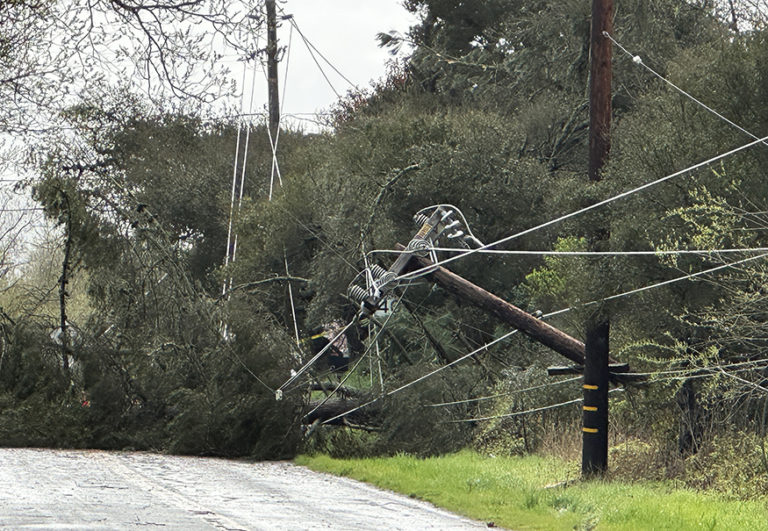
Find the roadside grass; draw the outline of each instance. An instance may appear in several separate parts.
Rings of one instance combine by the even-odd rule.
[[[295,462],[315,470],[350,477],[411,496],[472,518],[515,530],[537,529],[544,530],[688,530],[768,530],[768,499],[743,501],[716,494],[675,487],[673,483],[652,482],[624,483],[616,481],[578,482],[578,464],[551,457],[532,456],[505,458],[484,457],[469,450],[457,454],[425,459],[404,455],[388,458],[336,459],[323,455],[298,457]],[[561,482],[568,482],[566,486],[550,486]]]

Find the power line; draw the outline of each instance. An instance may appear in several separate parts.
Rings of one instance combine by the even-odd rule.
[[[348,78],[329,60],[310,42],[299,28],[298,25],[293,16],[292,15],[290,19],[292,24],[296,29],[299,34],[307,46],[312,48],[335,72],[355,90],[360,90],[355,83],[354,83]]]
[[[622,373],[622,376],[643,377],[660,376],[669,376],[676,375],[671,378],[659,378],[652,381],[665,381],[668,379],[678,379],[687,375],[694,375],[716,371],[721,371],[727,369],[735,369],[731,372],[741,372],[745,371],[765,368],[768,364],[768,360],[753,360],[751,361],[738,362],[727,364],[717,364],[710,366],[694,367],[683,369],[672,369],[663,371],[659,371],[639,373]]]
[[[279,398],[285,388],[298,378],[320,358],[357,320],[353,319],[339,332],[334,336],[332,340],[326,345],[302,367],[297,371],[276,390],[280,393]]]
[[[671,179],[711,164],[717,161],[766,141],[768,136],[762,138],[743,145],[721,154],[715,156],[686,168],[611,197],[588,206],[503,238],[478,248],[469,250],[462,254],[447,258],[432,265],[398,276],[398,280],[416,277],[427,272],[433,268],[502,244],[533,232],[595,209],[636,193]]]
[[[338,384],[335,389],[310,411],[303,416],[305,417],[309,416],[327,402],[342,386],[354,372],[370,351],[373,345],[378,345],[377,341],[379,337],[383,332],[385,327],[394,313],[394,310],[399,304],[403,297],[407,288],[403,292],[390,313],[380,327],[376,335],[370,343],[363,354],[359,358],[353,367],[347,371],[347,373],[344,377]]]
[[[227,237],[226,247],[225,268],[229,264],[231,253],[231,242],[234,220],[234,213],[236,192],[237,174],[237,169],[239,161],[239,155],[242,125],[241,120],[238,120],[238,125],[236,142],[235,157],[233,167],[233,171],[229,217]],[[245,88],[244,90],[247,67],[247,63],[243,62],[243,75],[240,104],[241,110],[243,112]],[[228,285],[231,286],[232,280],[230,277],[229,281],[225,280],[223,284],[222,296],[228,291]]]
[[[639,55],[635,55],[630,52],[612,36],[607,32],[603,32],[603,35],[610,40],[622,51],[627,55],[632,58],[632,62],[644,68],[653,75],[671,87],[675,90],[711,113],[723,121],[754,139],[758,139],[758,137],[749,131],[729,119],[714,109],[704,103],[663,76],[645,63]]]
[[[469,418],[446,421],[448,423],[475,422],[498,419],[505,418],[510,418],[549,410],[583,402],[583,398],[578,398],[564,402],[535,408],[523,411],[519,411],[511,413],[483,417]],[[609,393],[620,392],[624,392],[625,389],[617,388],[608,391]]]
[[[599,304],[603,302],[616,299],[677,282],[717,271],[768,256],[767,253],[755,257],[751,257],[695,273],[686,275],[640,288],[635,289],[601,299],[589,302],[579,306],[573,306],[545,314],[540,318],[544,319],[563,314],[578,308]],[[322,423],[326,424],[368,406],[385,397],[390,396],[416,384],[482,351],[495,344],[508,338],[520,330],[516,329],[503,335],[448,364],[440,367],[398,388],[383,395],[340,414]]]
[[[734,374],[723,371],[721,371],[722,374],[736,380],[753,388],[768,394],[768,388],[765,387],[745,379],[737,376]]]
[[[745,263],[763,258],[768,257],[768,253],[764,253],[759,255],[732,262],[694,273],[689,274],[669,280],[663,281],[647,286],[635,289],[619,294],[607,297],[602,301],[608,301],[631,295],[673,283],[684,280],[690,279]]]
[[[743,259],[718,266],[701,271],[681,276],[649,285],[627,291],[621,293],[585,303],[583,305],[573,306],[545,314],[542,319],[566,313],[575,309],[596,305],[605,302],[636,294],[670,284],[704,275],[752,261],[762,258],[768,257],[768,253]]]
[[[241,211],[244,189],[248,152],[250,133],[250,127],[246,127],[246,133],[244,142],[241,174],[239,194],[236,194],[237,173],[239,161],[239,156],[241,133],[241,124],[238,122],[238,130],[236,143],[235,158],[233,169],[233,177],[231,191],[230,213],[228,227],[227,242],[225,262],[225,266],[236,261],[236,255],[238,243],[238,234],[235,229],[235,219]],[[249,113],[252,112],[255,89],[256,66],[254,65],[249,103]],[[247,63],[243,63],[243,76],[240,105],[242,112],[244,109],[245,82],[247,70]],[[222,295],[227,293],[232,285],[233,279],[231,274],[227,282],[225,279]],[[228,325],[224,324],[224,334],[226,335]],[[236,195],[240,196],[237,202],[237,205],[235,201]]]
[[[249,368],[236,352],[232,349],[228,349],[229,352],[244,369],[264,387],[272,394],[276,391],[268,385],[257,375]]]
[[[250,135],[250,128],[246,128],[246,134],[244,144],[244,149],[239,192],[238,196],[239,196],[235,213],[236,217],[240,214],[244,195],[244,189],[247,165],[249,145]],[[256,68],[254,64],[252,79],[251,93],[249,100],[249,112],[252,112],[255,90]],[[232,244],[231,261],[234,263],[236,259],[238,243],[238,233],[234,232],[233,242]]]
[[[316,112],[282,112],[281,114],[288,116],[296,117],[303,116],[331,116],[335,113],[327,111],[318,111]],[[232,113],[224,115],[223,117],[228,118],[233,118],[253,116],[266,117],[268,116],[268,112],[260,111],[258,112],[250,112]]]
[[[278,208],[284,212],[309,233],[316,238],[328,249],[338,257],[355,272],[359,274],[359,270],[333,246],[322,238],[323,237],[309,227],[299,218],[288,209],[282,206],[278,201],[272,204],[278,205]]]
[[[742,378],[734,376],[735,374],[755,370],[763,370],[768,368],[768,363],[761,365],[756,365],[729,371],[725,371],[725,366],[714,366],[711,368],[690,369],[690,372],[676,376],[670,376],[659,378],[655,378],[647,383],[661,383],[677,381],[683,381],[706,378],[710,378],[721,375],[728,376],[756,388],[763,390],[759,385]],[[664,371],[659,373],[624,373],[627,374],[646,374],[652,376],[656,374],[665,374],[675,372],[673,371]]]
[[[636,251],[562,251],[540,250],[514,250],[482,249],[477,251],[478,254],[511,255],[554,256],[661,256],[694,255],[728,254],[739,253],[763,253],[768,252],[768,247],[758,247],[755,248],[696,249],[660,250]],[[440,247],[431,247],[432,251],[466,254],[471,251],[467,249]],[[369,251],[373,254],[402,254],[412,252],[407,250],[387,249]]]
[[[459,419],[446,421],[448,423],[475,422],[504,418],[508,418],[545,411],[570,405],[583,402],[583,398],[579,398],[551,405],[539,407],[527,410],[504,414],[481,417]]]
[[[579,380],[583,378],[581,375],[576,377],[555,382],[519,389],[512,390],[505,392],[486,396],[455,401],[431,404],[428,404],[428,407],[441,407],[476,402],[490,400],[501,397],[553,387]]]
[[[294,19],[291,17],[291,22],[301,37],[313,61],[316,65],[329,86],[338,99],[342,99],[342,97],[328,77],[324,70],[315,56],[313,49],[314,48],[303,34],[299,29]]]
[[[478,353],[483,350],[487,350],[491,346],[504,340],[510,337],[518,332],[518,330],[513,330],[487,343],[465,355],[418,378],[389,392],[367,402],[349,410],[323,422],[324,425],[370,405],[385,397],[391,396],[428,378]]]

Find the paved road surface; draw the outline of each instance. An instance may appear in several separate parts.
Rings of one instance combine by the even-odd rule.
[[[0,529],[177,529],[190,530],[223,529],[271,530],[336,529],[342,530],[419,529],[483,529],[484,525],[435,508],[431,505],[347,479],[316,473],[286,462],[252,463],[214,459],[167,456],[143,453],[111,453],[95,451],[62,451],[30,449],[0,449]]]

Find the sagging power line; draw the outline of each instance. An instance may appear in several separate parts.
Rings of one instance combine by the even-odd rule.
[[[672,179],[696,170],[762,143],[768,140],[768,135],[715,156],[678,171],[618,194],[596,203],[550,220],[530,228],[502,238],[476,249],[471,249],[466,252],[435,263],[437,267],[477,253],[485,249],[489,249],[558,223],[604,206],[618,200],[632,195]],[[428,269],[422,269],[405,273],[398,278],[399,280],[411,278],[427,273]]]

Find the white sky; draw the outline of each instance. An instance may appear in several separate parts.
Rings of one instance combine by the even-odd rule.
[[[417,19],[402,7],[401,0],[280,0],[278,4],[286,14],[292,14],[297,25],[307,39],[347,78],[361,88],[370,87],[370,81],[382,78],[386,71],[386,63],[393,58],[387,50],[379,47],[376,35],[380,32],[400,31],[403,35]],[[285,68],[285,56],[279,67],[279,80],[282,109],[285,115],[317,112],[328,108],[338,99],[314,62],[299,34],[294,30],[292,35],[287,74]],[[265,112],[267,98],[266,79],[260,68],[257,72],[252,111]],[[317,58],[337,92],[343,95],[352,87],[318,56]],[[277,34],[280,46],[287,46],[291,35],[291,23],[283,20]],[[252,72],[249,68],[246,77],[244,111],[248,113]],[[242,79],[242,63],[233,62],[232,73],[240,87]]]

